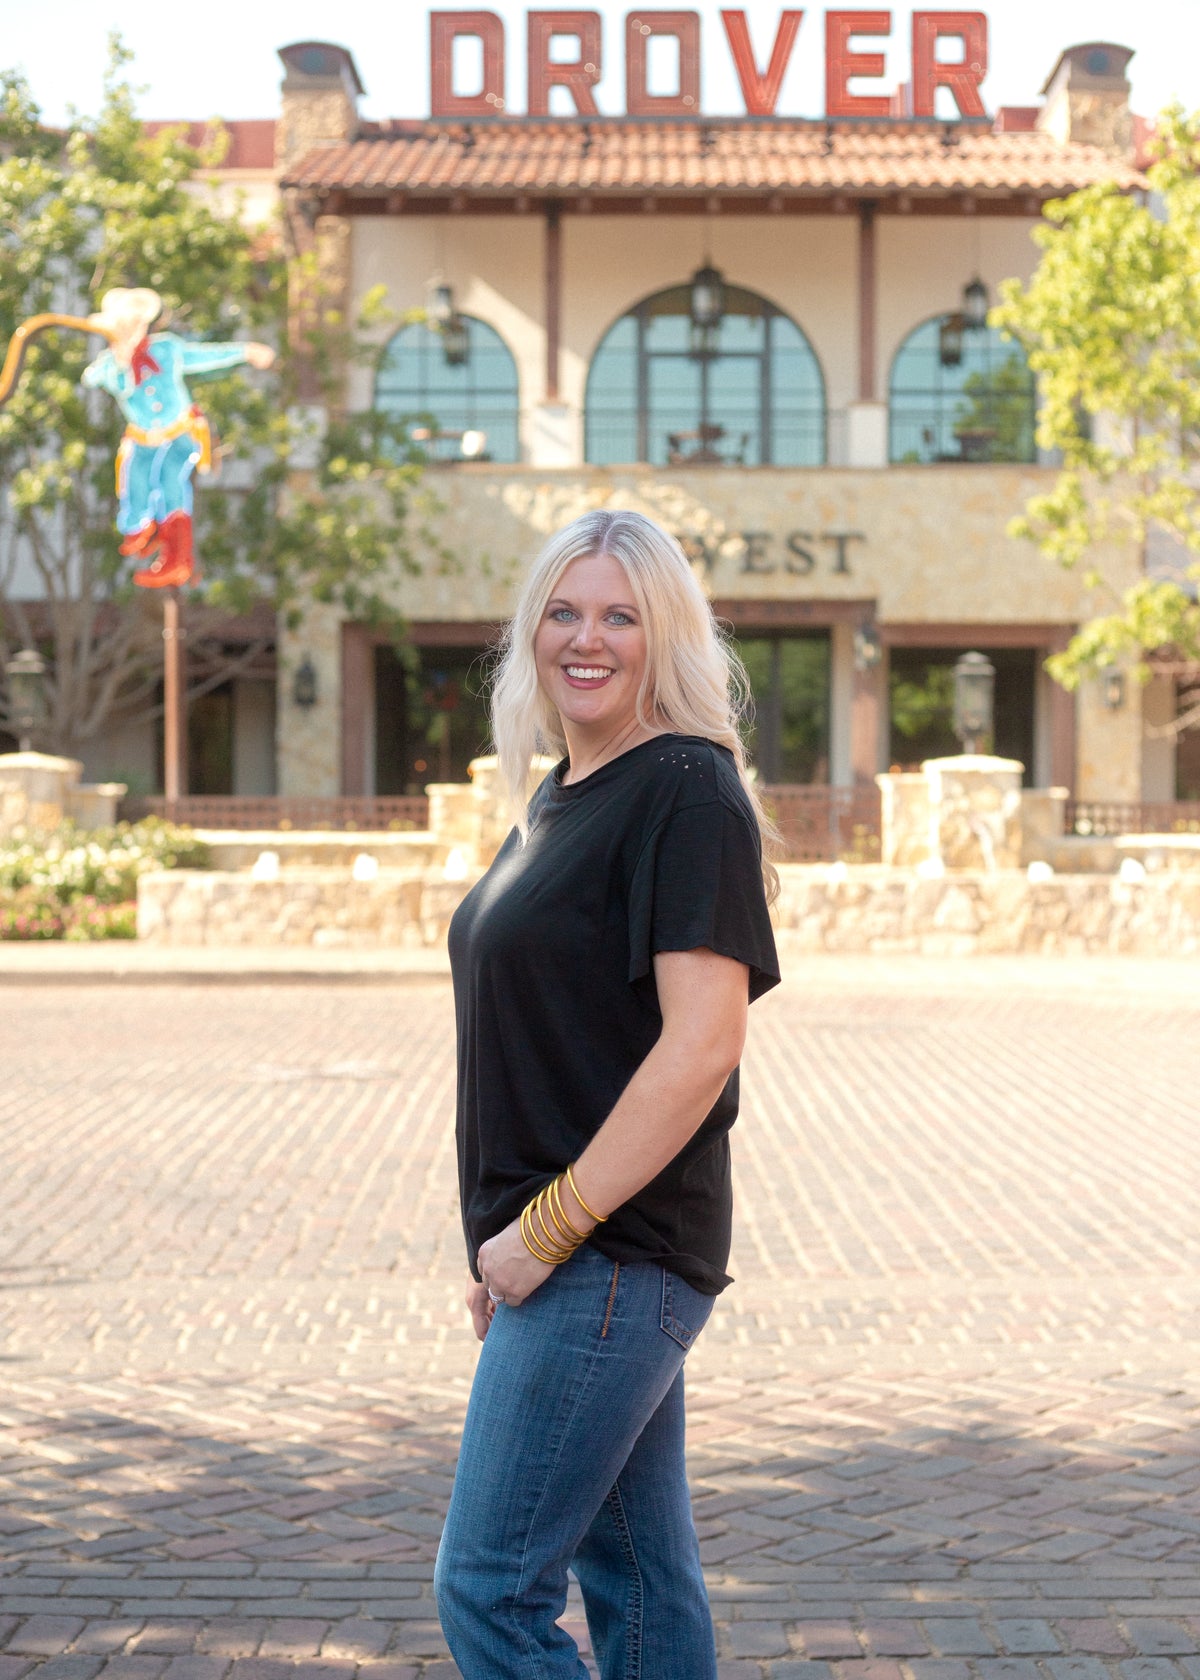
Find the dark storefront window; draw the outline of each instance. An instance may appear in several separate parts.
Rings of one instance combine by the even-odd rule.
[[[828,634],[786,635],[739,635],[736,647],[749,675],[756,713],[748,744],[751,760],[762,783],[824,784],[829,782],[830,692],[830,640]]]
[[[188,792],[196,795],[219,796],[232,794],[234,779],[234,689],[232,681],[227,681],[215,689],[193,700],[187,709]]]
[[[741,465],[819,465],[825,460],[825,397],[823,377],[815,355],[800,327],[767,300],[741,288],[725,286],[722,317],[704,354],[697,353],[691,337],[691,287],[679,286],[648,297],[612,326],[595,352],[587,382],[585,459],[592,464],[648,462],[658,465],[721,463]]]
[[[422,322],[403,327],[385,347],[376,378],[375,401],[377,408],[431,429],[432,435],[422,445],[432,460],[454,461],[463,459],[463,434],[482,432],[486,440],[484,448],[470,458],[503,463],[519,462],[518,381],[515,360],[500,335],[485,322],[466,316],[460,318],[467,334],[467,354],[461,364],[447,362],[441,335]]]
[[[483,690],[488,656],[481,648],[411,648],[402,651],[386,644],[375,649],[375,790],[378,795],[420,794],[429,782],[466,781],[469,762],[489,750],[487,713]]]
[[[1031,462],[1035,461],[1036,386],[1022,350],[991,327],[965,328],[947,340],[947,326],[953,318],[940,315],[919,325],[903,342],[893,362],[889,394],[889,458],[893,463],[964,462]],[[946,360],[956,341],[958,360]]]
[[[965,649],[895,648],[890,653],[889,699],[890,703],[889,762],[893,768],[915,771],[926,758],[956,755],[963,750],[953,731],[953,666]],[[995,670],[995,754],[1020,761],[1025,767],[1024,785],[1034,784],[1035,698],[1040,650],[1025,648],[984,649]]]

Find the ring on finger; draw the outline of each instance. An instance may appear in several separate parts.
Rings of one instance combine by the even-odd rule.
[[[488,1296],[493,1305],[503,1304],[505,1300],[505,1296],[495,1293],[489,1286],[488,1291]]]

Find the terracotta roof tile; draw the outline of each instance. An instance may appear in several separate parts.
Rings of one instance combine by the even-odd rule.
[[[473,123],[398,122],[365,126],[356,139],[309,151],[290,168],[282,184],[312,190],[344,190],[356,195],[401,191],[411,194],[466,193],[470,194],[765,193],[782,190],[817,194],[957,191],[1059,193],[1109,178],[1128,188],[1143,183],[1135,169],[1094,147],[1059,143],[1043,132],[998,132],[977,126],[911,122],[868,123],[611,120],[559,122],[514,118]]]

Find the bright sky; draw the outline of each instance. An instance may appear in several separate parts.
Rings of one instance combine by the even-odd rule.
[[[405,0],[207,0],[198,7],[168,7],[158,0],[0,0],[0,68],[22,67],[48,122],[61,123],[71,105],[88,112],[98,104],[108,31],[118,28],[136,56],[133,79],[146,88],[139,107],[146,118],[271,117],[278,111],[279,45],[306,39],[332,40],[351,49],[368,94],[361,107],[366,117],[421,116],[429,113],[427,6]],[[1061,49],[1083,41],[1107,40],[1136,48],[1130,68],[1133,110],[1150,116],[1174,97],[1190,108],[1200,106],[1200,2],[1184,0],[995,0],[989,9],[990,70],[983,89],[986,106],[1033,104]],[[800,30],[778,108],[781,115],[820,115],[823,109],[823,8],[809,7]],[[692,0],[702,19],[704,112],[739,114],[743,109],[720,19],[720,0]],[[604,17],[604,77],[597,94],[601,112],[619,115],[623,108],[623,19],[633,3],[591,0]],[[524,110],[524,4],[490,0],[507,25],[508,103],[514,113]],[[742,0],[760,67],[769,57],[780,9],[772,0]],[[911,7],[893,8],[886,87],[907,80]],[[880,43],[863,41],[860,50],[878,50]],[[669,9],[667,0],[656,0],[652,9]]]

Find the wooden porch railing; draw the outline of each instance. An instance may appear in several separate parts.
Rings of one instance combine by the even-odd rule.
[[[763,784],[759,792],[783,836],[786,861],[799,863],[844,861],[860,863],[879,862],[881,846],[881,795],[876,787],[835,788],[824,786]]]
[[[147,816],[157,816],[195,828],[239,830],[269,830],[388,831],[421,830],[427,827],[429,800],[424,796],[395,796],[319,798],[189,795],[170,803],[163,797],[127,798],[121,802],[120,816],[132,822]]]
[[[153,815],[198,828],[238,830],[400,831],[424,829],[428,823],[428,799],[424,796],[390,796],[321,798],[187,795],[170,804],[163,796],[124,799],[119,815],[130,822]],[[878,862],[880,851],[880,797],[877,789],[795,785],[763,785],[762,795],[783,835],[787,862],[851,861]]]

